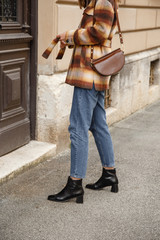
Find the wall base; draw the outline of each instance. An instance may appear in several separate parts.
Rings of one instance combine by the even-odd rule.
[[[160,47],[155,49],[131,55],[126,57],[126,63],[122,71],[111,79],[111,107],[106,110],[107,120],[108,124],[110,125],[126,117],[144,107],[156,101],[160,98]],[[54,143],[57,145],[57,152],[62,151],[70,146],[69,134],[68,133],[69,117],[71,106],[73,90],[74,88],[64,83],[65,81],[66,73],[62,73],[49,76],[40,75],[38,78],[38,88],[37,111],[37,130],[36,132],[37,140]],[[154,76],[154,83],[150,86],[149,82],[151,70],[150,69],[152,61],[157,61],[152,72]]]

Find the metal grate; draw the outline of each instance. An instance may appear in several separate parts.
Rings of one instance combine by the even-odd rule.
[[[159,59],[153,61],[151,61],[150,66],[150,71],[149,84],[150,86],[156,84],[156,72],[158,67]]]
[[[150,85],[154,85],[154,69],[153,62],[151,62],[150,71],[149,84]]]
[[[111,97],[111,80],[110,78],[109,90],[108,88],[105,92],[105,98],[104,101],[105,99],[104,105],[105,103],[105,108],[109,108],[111,105],[111,100],[112,102]]]
[[[0,21],[3,22],[13,22],[17,21],[17,0],[0,0]]]

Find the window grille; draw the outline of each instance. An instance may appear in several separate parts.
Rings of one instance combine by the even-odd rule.
[[[3,22],[13,22],[17,21],[17,0],[0,0],[0,21]]]
[[[159,61],[159,59],[156,60],[152,61],[151,60],[150,66],[150,70],[149,85],[151,86],[155,84],[156,84],[156,73]]]
[[[104,105],[105,103],[105,108],[109,108],[111,105],[111,80],[110,78],[109,90],[108,88],[105,92],[105,100],[104,98],[105,102]]]
[[[151,61],[150,72],[149,85],[153,85],[154,83],[154,68],[152,63]]]

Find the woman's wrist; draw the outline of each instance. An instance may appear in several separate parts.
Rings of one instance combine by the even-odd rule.
[[[65,37],[65,41],[67,45],[74,45],[74,36],[75,30],[68,30],[70,31],[66,31]]]

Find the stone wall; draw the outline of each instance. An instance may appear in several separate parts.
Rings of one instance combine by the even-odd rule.
[[[124,118],[146,105],[155,101],[160,98],[160,66],[159,62],[160,56],[160,0],[122,0],[119,10],[120,20],[124,38],[125,45],[126,63],[124,68],[121,73],[113,77],[111,81],[111,107],[106,110],[108,124],[111,124]],[[67,69],[72,54],[72,50],[67,50],[63,60],[59,61],[54,61],[58,50],[57,46],[47,61],[41,57],[42,53],[49,44],[55,35],[66,30],[72,29],[76,29],[80,20],[82,12],[77,5],[77,1],[58,0],[57,2],[50,0],[39,0],[39,51],[38,74],[37,109],[37,139],[40,141],[52,142],[57,144],[57,152],[61,151],[65,149],[69,146],[69,137],[68,132],[69,116],[72,98],[73,89],[74,88],[64,83]],[[154,71],[154,83],[151,87],[149,83],[151,62],[157,60]],[[118,33],[113,39],[113,49],[119,47]]]
[[[69,116],[70,109],[72,98],[73,88],[65,83],[64,85],[64,80],[67,73],[62,73],[60,74],[55,74],[52,76],[39,76],[38,81],[37,104],[37,140],[42,141],[49,142],[57,144],[57,152],[61,151],[69,147],[69,136],[68,132]]]
[[[120,73],[112,77],[111,82],[111,107],[106,110],[107,120],[109,125],[126,117],[145,106],[154,102],[160,98],[160,48],[149,50],[139,53],[130,55],[126,57],[126,63],[124,67]],[[154,81],[152,85],[149,84],[152,70]],[[154,66],[154,69],[150,69]]]

